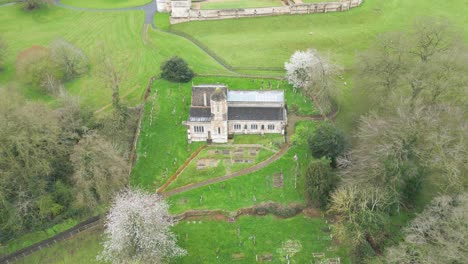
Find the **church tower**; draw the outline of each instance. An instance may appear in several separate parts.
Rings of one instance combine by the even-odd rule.
[[[213,143],[226,143],[228,138],[228,127],[227,120],[228,114],[227,97],[223,90],[219,86],[211,96],[210,100],[211,110],[211,121],[212,129],[210,135]]]

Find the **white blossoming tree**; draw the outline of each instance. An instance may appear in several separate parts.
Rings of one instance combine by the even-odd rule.
[[[339,69],[329,61],[330,60],[321,55],[315,49],[309,49],[305,51],[296,51],[291,57],[289,61],[285,63],[286,77],[288,81],[294,88],[294,93],[300,88],[313,102],[315,107],[317,107],[321,115],[325,117],[327,111],[330,110],[331,104],[331,96],[335,93],[333,77]]]
[[[98,256],[98,260],[115,263],[161,263],[166,259],[185,255],[186,251],[177,246],[175,235],[169,230],[175,223],[168,213],[168,205],[158,194],[147,194],[142,191],[129,189],[118,194],[107,217],[106,223],[104,247],[103,252]]]

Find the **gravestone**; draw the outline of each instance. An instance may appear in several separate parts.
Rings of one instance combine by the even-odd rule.
[[[284,184],[284,180],[283,175],[282,173],[276,173],[275,175],[274,173],[273,180],[273,186],[276,188],[282,188]]]

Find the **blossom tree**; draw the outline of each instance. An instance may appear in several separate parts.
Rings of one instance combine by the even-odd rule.
[[[187,252],[176,245],[176,236],[169,230],[175,223],[168,211],[168,205],[158,194],[147,194],[139,190],[128,189],[117,195],[114,201],[106,220],[105,239],[103,252],[98,257],[99,260],[115,263],[161,263],[168,258],[182,256]]]
[[[339,68],[332,64],[329,59],[323,56],[313,49],[309,49],[305,51],[296,51],[291,57],[289,61],[285,63],[286,75],[288,81],[294,88],[294,92],[297,92],[297,89],[301,89],[313,102],[323,117],[326,118],[326,112],[331,108],[331,97],[335,91],[333,76],[335,75]]]

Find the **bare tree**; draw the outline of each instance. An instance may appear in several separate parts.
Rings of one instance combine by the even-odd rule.
[[[107,218],[105,234],[104,249],[98,259],[114,263],[162,263],[164,259],[186,255],[186,251],[178,247],[176,243],[176,236],[169,230],[175,223],[168,211],[169,206],[158,194],[147,194],[139,190],[127,190],[117,195]]]
[[[386,100],[393,90],[397,88],[401,79],[400,75],[404,74],[408,67],[407,49],[409,44],[407,42],[406,36],[401,33],[388,33],[379,36],[374,46],[367,51],[361,54],[359,60],[358,69],[360,80],[360,86],[366,87],[371,91],[378,94],[377,97],[378,101]]]
[[[54,62],[64,71],[64,79],[69,80],[73,79],[83,74],[88,70],[89,64],[88,59],[83,51],[77,47],[70,43],[62,39],[57,39],[50,44],[51,57]]]
[[[397,107],[396,112],[392,115],[385,116],[374,114],[362,117],[360,126],[356,136],[356,142],[354,148],[350,151],[351,163],[342,172],[345,181],[355,184],[364,183],[390,188],[396,193],[401,193],[407,184],[421,176],[421,169],[425,168],[443,172],[445,180],[441,182],[440,190],[451,190],[461,186],[462,173],[466,167],[466,154],[467,150],[466,137],[466,121],[463,117],[463,112],[459,108],[441,105],[428,107],[421,103],[417,103],[413,108],[408,100],[402,100],[394,103]]]
[[[93,209],[99,204],[110,200],[114,193],[126,186],[128,174],[128,165],[124,159],[119,156],[113,146],[97,134],[90,132],[88,135],[84,136],[74,148],[71,158],[75,171],[72,177],[74,182],[74,186],[76,195],[76,204],[82,208]]]
[[[115,118],[119,128],[125,124],[128,114],[126,107],[121,103],[120,98],[120,89],[122,84],[126,78],[127,73],[127,69],[125,66],[124,60],[119,60],[115,59],[109,50],[105,46],[101,46],[96,57],[97,61],[97,66],[96,68],[98,77],[99,77],[103,85],[112,91],[112,106],[113,104]]]
[[[17,57],[16,68],[18,78],[25,82],[41,88],[47,92],[53,94],[62,94],[63,92],[61,80],[63,73],[59,67],[51,60],[50,52],[48,48],[38,46],[34,46],[24,51]]]
[[[380,251],[379,245],[385,238],[385,226],[388,220],[388,214],[394,211],[398,202],[393,193],[384,188],[376,188],[370,185],[363,184],[361,185],[350,185],[341,187],[332,193],[330,206],[328,213],[334,216],[336,220],[333,225],[333,232],[338,239],[349,242],[352,246],[353,254],[360,255],[359,250],[364,244],[368,244],[376,251]]]
[[[447,263],[464,263],[468,258],[468,252],[466,244],[468,240],[468,213],[468,195],[464,193],[456,196],[443,196],[435,198],[429,206],[411,222],[409,226],[404,231],[406,235],[404,241],[398,245],[388,249],[384,258],[386,263],[397,263],[401,264],[424,263],[430,264]]]
[[[424,17],[419,19],[415,22],[411,36],[412,36],[412,42],[414,42],[414,46],[410,52],[418,57],[422,62],[426,62],[433,56],[438,53],[446,51],[453,45],[456,37],[450,29],[452,27],[447,19],[442,19],[431,17]]]
[[[42,6],[50,4],[54,1],[52,0],[26,0],[24,1],[25,5],[25,8],[28,10],[32,10],[40,8]]]

